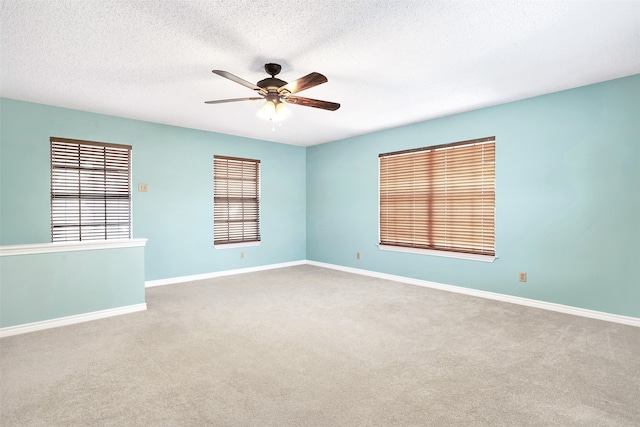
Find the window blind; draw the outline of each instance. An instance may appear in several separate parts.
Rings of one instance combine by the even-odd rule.
[[[260,241],[259,206],[259,174],[260,160],[247,159],[219,156],[214,156],[214,245]]]
[[[55,138],[50,138],[51,184],[50,210],[51,214],[51,242],[117,239],[131,237],[131,189],[130,180],[131,158],[131,146],[101,143]]]
[[[386,245],[495,256],[495,137],[481,139],[423,148],[389,153],[379,154],[380,182],[380,243]]]

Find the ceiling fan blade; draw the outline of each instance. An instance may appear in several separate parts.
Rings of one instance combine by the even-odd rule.
[[[256,91],[260,91],[262,89],[261,88],[254,84],[250,82],[236,76],[228,72],[220,70],[212,70],[213,73],[242,85]]]
[[[283,99],[285,102],[298,105],[317,108],[334,111],[340,108],[340,104],[338,103],[332,102],[313,99],[301,97],[291,96],[289,96]]]
[[[280,93],[287,92],[291,94],[294,94],[303,90],[319,85],[328,81],[328,80],[325,76],[317,72],[313,72],[309,74],[285,85],[279,88],[278,90]]]
[[[242,98],[228,99],[218,100],[206,101],[205,104],[214,104],[225,103],[242,101],[257,100],[262,100],[265,98],[259,97],[249,97],[247,98]]]

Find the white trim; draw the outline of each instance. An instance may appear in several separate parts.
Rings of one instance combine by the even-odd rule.
[[[270,264],[261,266],[238,269],[221,271],[208,273],[185,276],[163,279],[151,280],[145,282],[145,288],[188,282],[232,275],[248,273],[281,268],[307,264],[307,260],[298,260],[300,261],[287,262],[275,264]]]
[[[611,322],[640,327],[640,318],[620,315],[553,303],[502,294],[428,281],[355,268],[308,260],[306,264],[352,273],[410,284],[420,286],[495,300],[552,311]]]
[[[415,248],[403,247],[379,244],[377,245],[380,250],[400,252],[443,257],[488,262],[492,262],[498,257],[486,255],[471,254],[458,252],[443,251]]]
[[[214,244],[214,248],[217,249],[227,249],[243,247],[260,246],[261,242],[262,241],[254,241],[252,242],[233,243],[227,244]]]
[[[126,314],[147,310],[147,303],[145,303],[131,305],[69,316],[42,321],[12,326],[0,328],[0,338],[42,330],[80,323]]]
[[[122,239],[102,240],[82,241],[43,243],[0,246],[0,256],[9,256],[35,254],[65,252],[72,251],[110,249],[130,247],[140,247],[146,245],[147,238],[136,238],[134,239]]]

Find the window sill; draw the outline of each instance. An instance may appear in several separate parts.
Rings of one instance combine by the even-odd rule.
[[[497,257],[493,256],[472,254],[453,252],[441,251],[425,249],[403,247],[377,244],[380,250],[410,253],[433,256],[461,259],[485,262],[493,262]]]
[[[230,243],[231,244],[215,244],[213,245],[215,249],[227,249],[245,247],[260,246],[261,242],[262,241],[256,241],[254,242]]]

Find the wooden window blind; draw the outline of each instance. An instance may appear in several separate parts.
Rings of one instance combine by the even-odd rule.
[[[50,208],[51,214],[51,242],[117,239],[131,237],[131,146],[111,144],[56,138],[50,138],[51,184]]]
[[[260,241],[259,206],[259,176],[260,160],[247,159],[219,156],[214,156],[214,245]]]
[[[480,139],[379,155],[380,181],[380,244],[385,245],[495,256],[495,137]]]

